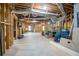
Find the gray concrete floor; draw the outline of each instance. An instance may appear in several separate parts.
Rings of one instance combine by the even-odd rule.
[[[6,51],[5,56],[68,56],[72,54],[67,53],[67,51],[62,49],[62,48],[55,47],[59,45],[55,45],[59,43],[51,42],[56,44],[51,44],[49,39],[46,38],[41,35],[41,33],[35,33],[29,32],[24,34],[24,38],[20,39],[16,39],[14,43],[14,46],[10,48],[10,49]],[[64,47],[64,49],[65,49],[65,48]],[[65,53],[65,51],[66,51],[66,52]],[[74,55],[74,54],[73,53],[73,55]]]

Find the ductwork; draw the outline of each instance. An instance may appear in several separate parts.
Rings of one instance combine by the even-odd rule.
[[[54,13],[52,13],[48,12],[35,9],[30,10],[33,12],[36,12],[44,14],[48,14],[56,16],[58,16],[58,14]]]
[[[31,11],[28,10],[30,9],[26,9],[22,10],[14,10],[14,13],[19,14],[27,14],[37,12],[38,13],[45,14],[49,14],[53,16],[54,14],[54,16],[58,16],[58,14],[56,13],[52,13],[40,10],[35,9],[31,9]]]
[[[61,21],[66,19],[66,13],[65,12],[62,4],[58,3],[57,5],[62,13],[62,17],[58,18],[60,19],[62,19],[58,21]]]

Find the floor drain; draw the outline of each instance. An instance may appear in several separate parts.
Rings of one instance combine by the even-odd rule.
[[[70,41],[67,42],[70,43]]]

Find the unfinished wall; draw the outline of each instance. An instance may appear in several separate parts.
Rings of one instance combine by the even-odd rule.
[[[0,16],[0,22],[2,30],[2,40],[1,38],[2,42],[2,53],[5,53],[6,49],[9,49],[12,44],[13,46],[13,39],[14,41],[13,36],[13,29],[12,31],[13,27],[13,16],[11,12],[13,8],[13,5],[11,4],[4,3],[6,4],[2,3],[4,4],[0,4],[0,9],[1,7],[0,14],[1,18]]]

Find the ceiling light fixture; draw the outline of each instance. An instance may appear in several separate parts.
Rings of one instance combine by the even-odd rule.
[[[43,6],[43,9],[46,10],[47,8],[47,6]]]
[[[44,13],[45,15],[46,12],[41,10],[33,9],[32,10],[33,12]]]
[[[35,21],[31,21],[34,23],[39,22],[37,21],[33,20]]]

